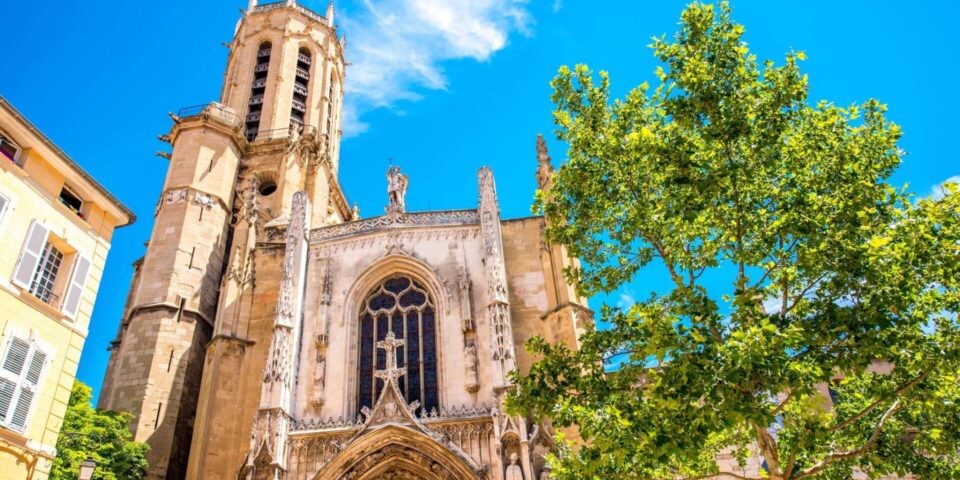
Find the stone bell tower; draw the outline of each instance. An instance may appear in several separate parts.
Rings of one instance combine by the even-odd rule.
[[[185,478],[197,414],[204,411],[201,395],[203,372],[240,369],[221,353],[247,348],[243,327],[232,321],[243,307],[239,299],[252,282],[250,256],[259,236],[285,234],[297,191],[313,206],[305,223],[316,226],[339,223],[354,218],[337,181],[344,74],[343,37],[337,37],[332,3],[323,16],[291,0],[261,5],[252,0],[238,23],[230,49],[220,101],[171,113],[172,130],[159,138],[171,144],[173,152],[159,154],[171,161],[155,214],[154,227],[144,258],[138,262],[118,334],[110,347],[111,355],[98,406],[133,413],[132,429],[136,440],[150,443],[148,478]]]

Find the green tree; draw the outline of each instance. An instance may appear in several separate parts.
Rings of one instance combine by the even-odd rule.
[[[126,426],[133,416],[129,413],[94,409],[91,404],[91,388],[79,381],[75,381],[57,444],[57,454],[52,467],[50,478],[54,480],[76,479],[79,471],[80,463],[89,457],[93,458],[97,465],[93,478],[97,480],[135,480],[143,477],[148,466],[145,455],[149,448],[145,443],[131,441],[132,434]]]
[[[790,52],[782,65],[757,61],[742,38],[744,28],[732,20],[729,6],[694,3],[684,9],[676,36],[655,38],[651,46],[660,63],[657,88],[642,84],[621,99],[611,100],[607,73],[562,67],[552,84],[558,138],[569,145],[568,160],[557,172],[550,190],[538,193],[536,208],[549,218],[548,238],[582,260],[582,266],[567,272],[585,295],[614,291],[641,273],[662,275],[657,292],[627,308],[604,306],[599,314],[610,328],[584,334],[579,352],[534,338],[527,348],[539,358],[528,375],[515,375],[520,394],[510,397],[513,411],[551,417],[555,426],[578,432],[584,445],[563,444],[553,463],[553,476],[563,479],[699,478],[715,473],[717,452],[732,451],[740,461],[758,454],[770,479],[849,478],[854,467],[872,475],[913,472],[925,478],[960,478],[960,332],[956,313],[960,304],[960,197],[952,185],[943,199],[918,198],[888,182],[901,160],[900,129],[885,117],[885,106],[874,100],[843,108],[828,102],[809,103],[807,76],[798,68],[804,53]]]

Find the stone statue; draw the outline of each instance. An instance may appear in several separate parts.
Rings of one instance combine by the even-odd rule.
[[[405,210],[405,196],[408,185],[408,176],[400,172],[400,166],[391,166],[387,173],[389,206],[387,208],[387,213],[403,213]]]
[[[539,480],[550,480],[551,467],[548,465],[543,468],[539,477]]]
[[[477,366],[478,366],[477,350],[475,345],[469,345],[464,349],[467,378],[466,385],[467,390],[472,393],[478,391],[479,387],[479,383]]]
[[[507,468],[506,473],[505,480],[523,480],[523,475],[521,467],[517,464],[519,457],[517,453],[512,453],[510,456],[510,464]]]

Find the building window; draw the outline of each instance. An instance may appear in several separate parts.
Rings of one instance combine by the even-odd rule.
[[[255,141],[258,136],[262,111],[268,77],[268,73],[272,47],[271,42],[265,42],[260,45],[258,49],[250,98],[248,104],[248,112],[245,119],[246,127],[246,136],[248,141]]]
[[[48,242],[43,251],[41,258],[33,277],[30,288],[30,293],[46,303],[53,305],[57,304],[58,296],[53,293],[58,275],[64,258],[63,253],[52,244]]]
[[[435,305],[424,287],[407,276],[397,275],[385,280],[369,293],[360,314],[360,343],[358,401],[358,411],[374,405],[384,385],[383,381],[374,377],[374,370],[386,368],[385,350],[376,348],[376,343],[385,339],[388,332],[393,332],[396,338],[406,340],[397,353],[397,367],[407,367],[407,374],[398,381],[399,387],[408,403],[419,401],[424,413],[439,408],[435,311]]]
[[[82,218],[81,209],[83,205],[83,200],[69,189],[65,185],[61,190],[59,197],[59,201],[68,208]]]
[[[305,48],[301,48],[298,53],[298,58],[296,70],[290,120],[291,124],[301,128],[304,124],[307,104],[308,90],[308,86],[310,78],[310,66],[312,63],[312,58],[310,52]]]
[[[15,267],[12,282],[48,304],[58,308],[69,318],[75,319],[84,297],[86,283],[92,264],[88,258],[74,251],[70,253],[63,249],[69,247],[64,240],[50,234],[50,230],[38,221],[33,221],[21,249],[20,256]],[[64,263],[71,265],[72,273],[68,281],[57,281]]]
[[[19,160],[20,148],[7,137],[3,134],[0,134],[0,155],[9,161],[19,166],[20,165]]]
[[[11,202],[10,198],[0,193],[0,227],[2,227],[3,220],[5,216],[8,209],[10,208]]]
[[[39,349],[34,342],[15,337],[11,337],[7,344],[0,367],[0,425],[21,432],[25,430],[33,402],[37,394],[47,357],[46,353]]]

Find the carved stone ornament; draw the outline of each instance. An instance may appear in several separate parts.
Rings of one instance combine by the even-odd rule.
[[[537,135],[537,152],[538,168],[536,174],[537,183],[540,190],[546,190],[549,186],[551,182],[554,169],[548,151],[547,147],[542,135]]]
[[[468,345],[464,351],[464,360],[466,372],[466,388],[468,392],[473,393],[477,392],[479,389],[478,362],[476,345]]]
[[[420,226],[444,226],[475,225],[479,223],[479,217],[476,210],[453,210],[447,211],[408,213],[375,217],[333,225],[315,229],[311,233],[310,238],[311,242],[316,242],[381,230],[389,228]]]

